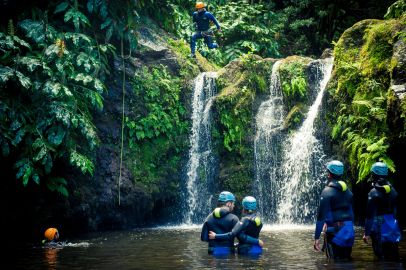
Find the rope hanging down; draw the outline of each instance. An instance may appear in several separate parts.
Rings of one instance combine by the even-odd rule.
[[[125,59],[127,59],[131,57],[132,50],[130,45],[130,51],[128,56],[124,56],[124,40],[123,42],[124,36],[124,32],[121,38],[121,48],[122,70],[123,74],[122,85],[122,115],[121,132],[121,136],[120,157],[120,165],[119,169],[118,188],[118,205],[120,205],[121,201],[121,183],[122,173],[123,153],[124,137],[125,115],[125,90],[126,76]]]

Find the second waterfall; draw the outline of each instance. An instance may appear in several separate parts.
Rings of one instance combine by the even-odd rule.
[[[326,86],[330,78],[333,64],[332,58],[312,61],[308,66],[315,81],[313,89],[308,89],[310,96],[314,93],[315,98],[303,122],[299,128],[289,134],[285,131],[283,126],[285,110],[284,110],[278,69],[281,64],[279,60],[275,63],[272,72],[269,99],[261,104],[256,117],[257,130],[255,140],[255,180],[254,191],[259,200],[261,214],[266,222],[273,223],[308,223],[314,219],[317,206],[318,193],[322,187],[321,182],[323,178],[325,157],[321,143],[316,139],[314,124],[318,115]]]

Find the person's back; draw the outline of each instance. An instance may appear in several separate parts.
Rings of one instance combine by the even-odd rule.
[[[328,258],[341,259],[351,259],[352,246],[354,242],[354,235],[352,201],[353,194],[348,188],[346,183],[339,180],[343,174],[343,164],[339,161],[332,161],[327,164],[327,167],[329,181],[328,185],[322,191],[315,232],[315,242],[314,247],[316,250],[320,250],[319,238],[323,229],[326,234],[325,243],[324,247]]]
[[[325,211],[320,215],[324,215],[327,226],[333,226],[336,222],[353,221],[352,202],[353,193],[347,188],[345,182],[341,181],[332,180],[324,189],[321,196],[323,199],[329,202],[329,205],[324,206],[331,209],[321,209]]]
[[[263,244],[262,240],[259,240],[259,234],[263,226],[260,218],[255,212],[257,208],[257,203],[255,198],[251,196],[246,196],[242,202],[243,210],[242,212],[243,216],[240,222],[237,223],[231,231],[225,234],[219,234],[213,231],[209,231],[209,238],[212,239],[222,240],[227,239],[232,242],[236,236],[239,240],[238,249],[238,254],[246,254],[257,255],[262,253],[262,248]]]
[[[259,235],[263,225],[259,217],[256,213],[251,213],[243,217],[240,222],[244,228],[243,232],[236,235],[239,241],[238,249],[238,253],[243,254],[258,254],[262,253],[263,242],[259,239]]]
[[[367,244],[369,241],[368,237],[372,237],[372,244],[374,253],[379,259],[392,260],[397,260],[399,257],[398,248],[398,244],[401,235],[396,218],[396,204],[397,192],[387,180],[387,165],[381,162],[377,162],[371,168],[373,183],[373,187],[368,195],[367,209],[364,240]]]
[[[221,192],[218,200],[219,206],[210,214],[209,214],[204,223],[201,233],[201,240],[208,242],[209,248],[208,250],[209,254],[217,255],[228,254],[234,252],[234,243],[233,239],[209,239],[209,231],[213,231],[217,233],[222,234],[226,233],[232,230],[232,229],[238,221],[238,217],[231,213],[234,207],[235,198],[233,194],[229,192]]]

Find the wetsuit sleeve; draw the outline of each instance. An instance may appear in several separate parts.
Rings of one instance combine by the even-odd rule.
[[[216,239],[223,240],[230,240],[237,236],[240,232],[246,228],[248,224],[245,224],[245,222],[243,222],[244,218],[241,222],[237,222],[233,228],[231,232],[223,234],[216,234]]]
[[[207,242],[209,241],[209,237],[208,236],[209,232],[207,224],[207,223],[206,221],[203,225],[201,233],[201,241],[205,241]]]
[[[220,29],[220,26],[217,20],[216,19],[211,13],[207,12],[206,13],[206,14],[210,21],[211,21],[216,25],[217,29]]]
[[[330,212],[331,215],[330,202],[330,198],[328,195],[326,190],[323,190],[322,194],[321,195],[320,203],[317,220],[314,239],[319,239],[320,237],[321,232],[324,224]]]
[[[245,234],[245,230],[248,226],[250,221],[246,218],[244,218],[238,223],[239,227],[237,229],[237,224],[234,228],[232,232],[236,235],[240,242],[248,243],[249,244],[258,244],[258,239]]]
[[[371,230],[373,225],[374,217],[376,215],[376,211],[377,207],[375,198],[372,194],[371,191],[368,195],[367,208],[365,226],[365,235],[368,236],[371,234]]]
[[[259,239],[252,237],[248,235],[243,232],[242,232],[236,237],[240,240],[238,241],[249,244],[259,244]]]

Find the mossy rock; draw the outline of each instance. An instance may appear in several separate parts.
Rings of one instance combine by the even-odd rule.
[[[280,81],[285,102],[288,110],[292,109],[297,103],[305,102],[308,98],[309,85],[307,80],[306,69],[308,64],[313,60],[312,58],[297,56],[290,56],[282,60],[279,69]]]
[[[302,123],[305,117],[306,111],[307,113],[307,107],[303,105],[305,104],[299,103],[292,108],[287,115],[284,121],[284,129],[290,130],[295,129],[297,129]]]
[[[367,176],[372,163],[380,159],[385,161],[393,172],[396,166],[389,155],[391,145],[399,145],[398,141],[405,133],[405,128],[402,118],[404,114],[404,103],[393,94],[390,86],[394,83],[402,83],[406,82],[405,67],[405,28],[406,18],[402,17],[398,19],[384,20],[366,20],[359,22],[344,32],[334,48],[334,70],[328,88],[331,99],[329,103],[328,121],[331,127],[334,144],[339,148],[344,150],[344,160],[350,164],[350,170],[357,181],[363,181]]]
[[[248,192],[253,175],[253,137],[255,132],[254,127],[255,107],[257,97],[269,92],[268,82],[271,72],[272,66],[276,60],[272,59],[264,59],[255,55],[247,55],[231,62],[218,72],[217,84],[219,92],[215,100],[214,107],[217,121],[215,134],[217,139],[217,151],[220,158],[220,187],[229,189],[239,195]]]

